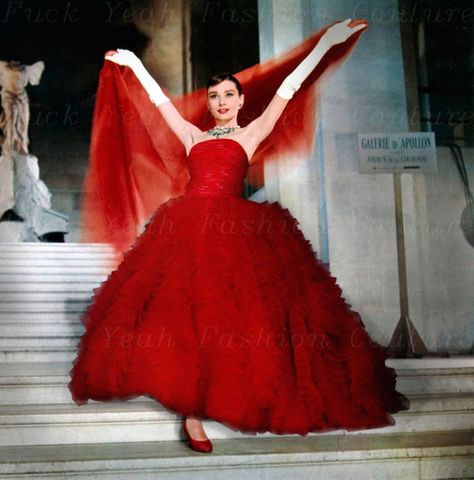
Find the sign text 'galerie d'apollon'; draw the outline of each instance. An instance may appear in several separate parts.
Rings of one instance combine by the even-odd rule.
[[[406,132],[404,133],[358,134],[359,163],[360,173],[392,173],[396,172],[425,173],[437,173],[435,139],[434,132]]]

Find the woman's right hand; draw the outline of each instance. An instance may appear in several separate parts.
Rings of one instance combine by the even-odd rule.
[[[131,51],[126,49],[116,49],[116,51],[108,51],[105,56],[105,59],[111,61],[120,65],[124,65],[128,66],[132,68],[141,64],[142,64],[141,60]]]

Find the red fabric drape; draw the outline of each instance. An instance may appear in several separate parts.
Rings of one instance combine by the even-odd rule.
[[[150,101],[144,89],[130,69],[105,60],[100,75],[93,119],[89,167],[85,177],[81,207],[81,242],[110,242],[118,252],[123,252],[131,246],[146,221],[161,204],[174,197],[184,193],[189,177],[184,147],[166,124],[158,109]],[[310,157],[314,146],[316,119],[316,82],[347,58],[356,44],[362,32],[358,32],[345,42],[331,48],[289,103],[271,134],[261,143],[254,155],[247,180],[253,187],[263,186],[263,162],[277,162],[284,157],[291,157],[291,162]],[[299,45],[279,56],[236,73],[245,93],[245,104],[239,115],[239,124],[244,126],[261,114],[270,101],[281,83],[316,45],[329,25],[312,35]],[[164,88],[166,93],[183,117],[203,130],[214,127],[214,121],[207,108],[205,87],[188,94],[173,98]]]

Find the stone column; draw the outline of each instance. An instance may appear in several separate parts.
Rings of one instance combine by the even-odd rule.
[[[319,165],[317,157],[312,158],[297,162],[290,158],[278,166],[265,164],[265,172],[275,180],[265,183],[265,198],[270,201],[278,201],[292,213],[299,221],[304,234],[311,242],[314,250],[321,256],[319,196],[320,192],[319,177]],[[305,0],[274,0],[273,2],[259,1],[259,17],[261,61],[279,54],[303,41],[310,32],[310,19],[309,2]]]

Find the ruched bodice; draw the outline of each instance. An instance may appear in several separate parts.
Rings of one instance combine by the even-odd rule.
[[[190,174],[190,179],[187,186],[186,194],[200,195],[231,196],[242,196],[243,192],[244,182],[249,166],[246,152],[238,142],[232,139],[226,138],[215,139],[203,141],[196,144],[191,148],[188,158],[188,163]]]

